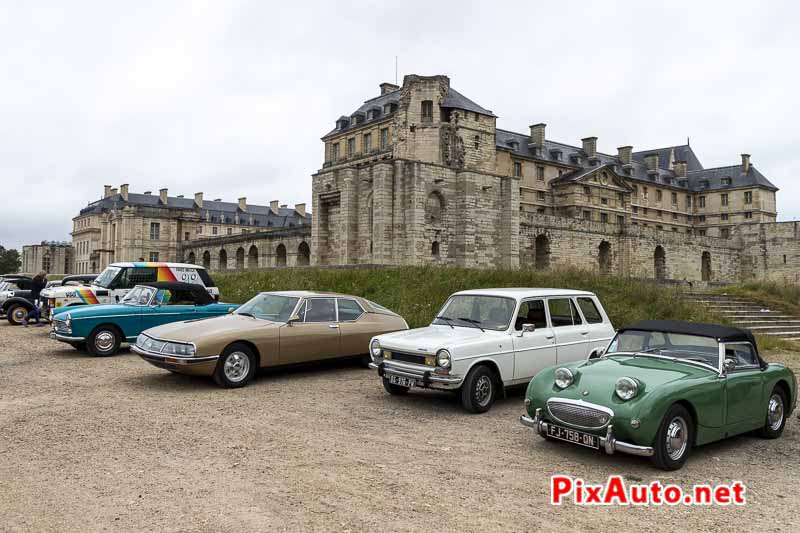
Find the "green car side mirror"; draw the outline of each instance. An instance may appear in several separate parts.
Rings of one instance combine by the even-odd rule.
[[[724,367],[726,371],[726,372],[730,372],[736,369],[736,364],[735,360],[726,358],[724,362]]]

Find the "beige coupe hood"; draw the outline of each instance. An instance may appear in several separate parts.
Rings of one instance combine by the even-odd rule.
[[[165,340],[199,343],[205,340],[215,340],[224,338],[228,334],[236,334],[240,336],[248,331],[266,328],[276,328],[284,324],[235,314],[230,314],[213,318],[178,322],[159,326],[146,330],[144,334],[158,339]]]

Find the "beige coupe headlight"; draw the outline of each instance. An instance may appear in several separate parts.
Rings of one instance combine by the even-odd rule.
[[[188,356],[190,357],[195,355],[195,349],[193,345],[181,343],[166,342],[162,348],[161,353],[167,355]]]
[[[621,377],[616,381],[615,388],[615,392],[618,397],[624,401],[627,401],[635,397],[638,392],[638,383],[633,378],[625,377]]]
[[[451,355],[449,351],[445,349],[437,351],[436,357],[436,361],[438,366],[442,368],[446,369],[450,368],[451,364]]]
[[[558,368],[555,372],[554,381],[555,385],[560,389],[564,389],[570,386],[574,381],[574,376],[571,370],[561,367],[563,368]]]

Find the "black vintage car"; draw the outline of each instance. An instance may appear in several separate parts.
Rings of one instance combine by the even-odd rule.
[[[32,278],[20,275],[9,275],[0,280],[0,316],[4,316],[13,325],[21,325],[23,320],[36,304],[31,298]],[[84,285],[90,283],[97,275],[70,275],[50,283],[56,283],[60,285]],[[41,319],[48,319],[43,312]]]

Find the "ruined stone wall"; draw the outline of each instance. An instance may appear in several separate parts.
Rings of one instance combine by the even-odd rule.
[[[311,262],[311,248],[309,244],[311,240],[311,229],[305,225],[296,227],[190,241],[181,244],[179,261],[201,265],[210,270],[243,270],[279,267],[308,266]]]
[[[778,222],[774,223],[752,224],[741,225],[738,230],[742,240],[741,262],[742,264],[742,280],[763,280],[796,283],[800,283],[800,222]]]

